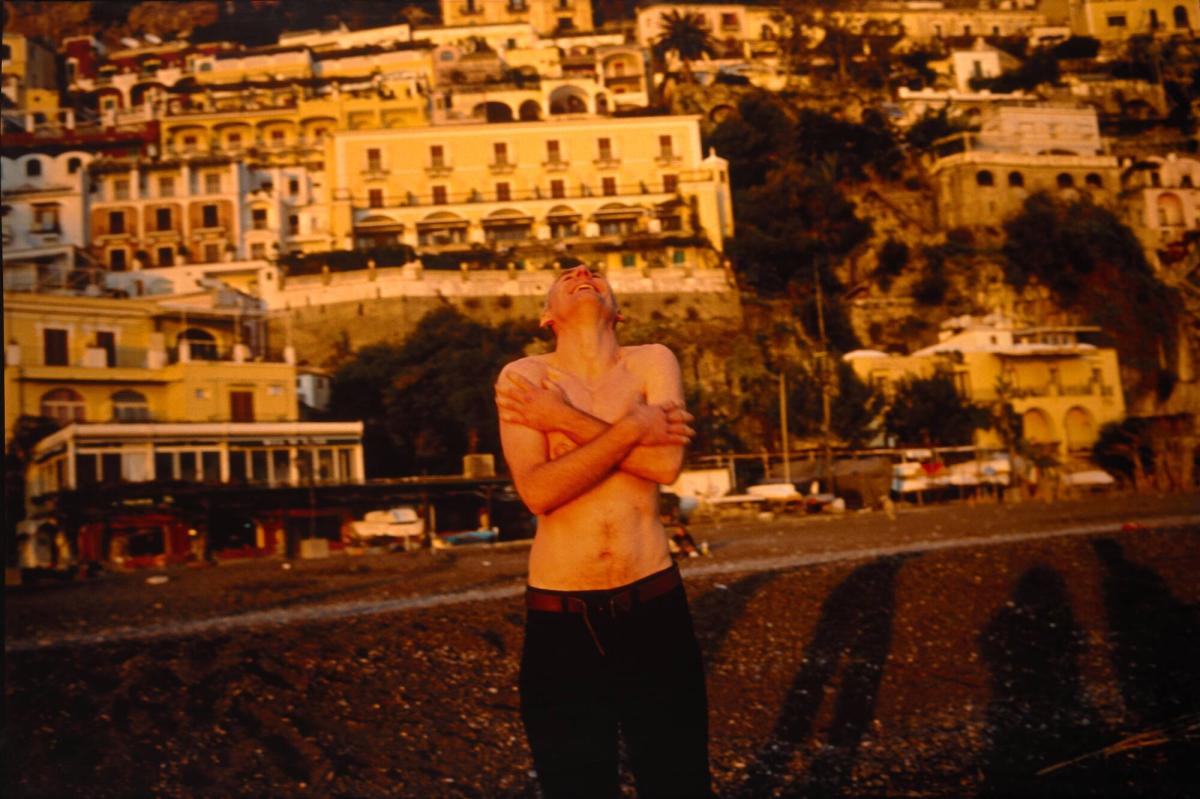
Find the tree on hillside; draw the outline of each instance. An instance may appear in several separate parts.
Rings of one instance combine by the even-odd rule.
[[[1094,204],[1086,196],[1069,202],[1042,192],[1029,196],[1020,212],[1005,223],[1004,268],[1007,281],[1019,290],[1032,282],[1048,287],[1060,305],[1103,329],[1118,350],[1122,366],[1138,370],[1142,390],[1157,390],[1162,400],[1173,384],[1171,365],[1175,363],[1176,341],[1182,303],[1177,291],[1160,282],[1147,261],[1137,237],[1110,211]]]
[[[837,297],[842,288],[831,267],[870,237],[870,223],[858,217],[854,207],[829,180],[793,162],[771,170],[764,185],[749,189],[740,195],[739,231],[730,248],[741,275],[753,289],[768,295],[809,296],[812,290],[814,268],[829,298]]]
[[[951,375],[942,370],[928,378],[912,377],[901,381],[884,416],[885,430],[900,445],[931,446],[971,445],[976,430],[988,427],[991,423],[988,412],[969,403],[958,393]]]
[[[331,411],[335,418],[364,420],[364,452],[373,475],[426,474],[451,474],[460,472],[462,455],[478,451],[499,455],[499,436],[493,396],[493,382],[504,364],[521,356],[538,335],[534,321],[507,322],[497,327],[488,327],[464,316],[453,308],[444,308],[426,315],[402,345],[380,344],[365,348],[335,372]]]
[[[685,82],[692,82],[691,62],[699,59],[706,55],[713,56],[718,52],[717,44],[706,28],[703,17],[698,14],[673,10],[662,14],[660,18],[660,24],[663,31],[655,42],[653,49],[656,56],[662,59],[666,54],[673,53],[680,59]]]

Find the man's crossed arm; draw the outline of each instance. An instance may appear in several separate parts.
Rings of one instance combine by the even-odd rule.
[[[556,388],[536,385],[507,368],[497,386],[496,402],[500,411],[502,445],[519,494],[536,515],[548,513],[584,493],[617,469],[660,483],[671,483],[681,466],[683,447],[695,432],[687,425],[692,418],[676,399],[657,404],[636,404],[626,415],[611,425],[571,406]],[[560,431],[580,446],[557,459],[548,457],[546,432]]]

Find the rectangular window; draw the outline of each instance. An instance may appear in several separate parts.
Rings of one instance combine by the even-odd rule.
[[[251,244],[250,249],[250,257],[255,260],[264,260],[266,256],[266,248],[264,243],[259,242]]]
[[[204,262],[209,263],[216,263],[221,261],[221,249],[219,244],[213,243],[206,243],[203,249],[204,257]]]
[[[174,259],[174,250],[170,247],[161,247],[157,249],[158,265],[162,267],[168,267],[173,265]]]
[[[187,136],[183,138],[183,150],[188,153],[191,153],[195,151],[197,146],[197,138],[194,136]]]
[[[550,189],[551,197],[555,199],[560,199],[565,198],[566,194],[564,181],[560,179],[550,181]]]
[[[155,211],[156,221],[156,227],[158,231],[170,231],[172,228],[172,214],[170,208],[160,208]]]
[[[611,139],[606,137],[598,139],[598,156],[599,160],[606,161],[612,160],[612,154],[613,156]]]
[[[382,170],[382,159],[381,150],[377,148],[369,148],[367,151],[367,170],[371,172],[377,172]]]
[[[64,329],[46,328],[43,333],[44,364],[48,366],[68,366],[68,331]]]
[[[547,161],[550,163],[560,163],[562,159],[560,140],[548,140],[546,144],[547,146]]]
[[[221,175],[218,173],[207,173],[204,178],[205,182],[205,193],[212,194],[216,194],[221,193]]]
[[[214,228],[218,226],[218,206],[211,204],[203,205],[201,210],[202,218],[202,227],[207,228]]]
[[[299,235],[300,231],[300,225],[299,216],[295,214],[288,215],[288,231],[289,235],[294,236]]]
[[[267,483],[269,480],[268,465],[267,459],[269,454],[264,450],[254,450],[251,454],[251,476],[255,483]]]
[[[95,484],[99,480],[98,471],[97,456],[94,454],[81,454],[76,455],[75,471],[76,475],[76,484],[80,486]]]
[[[372,208],[380,208],[384,207],[384,194],[382,189],[371,188],[368,193],[368,205]]]
[[[108,256],[109,268],[114,271],[124,271],[128,266],[126,249],[121,248],[109,250]]]
[[[621,257],[622,263],[622,267],[628,268],[636,266],[636,254],[630,253],[623,253]]]
[[[673,138],[669,135],[659,135],[659,141],[660,157],[665,158],[671,158],[674,156],[673,149]]]
[[[296,178],[289,178],[288,183],[288,192],[290,196],[297,196],[300,192],[300,181]]]
[[[447,204],[447,190],[445,186],[434,186],[432,189],[433,203],[437,205]]]
[[[508,165],[508,149],[506,143],[498,142],[493,144],[494,163],[497,165]]]
[[[154,455],[154,469],[155,479],[161,481],[169,481],[175,479],[174,456],[172,452],[156,452]]]
[[[1124,14],[1107,15],[1107,25],[1110,27],[1119,28],[1123,28],[1127,26],[1127,20]]]
[[[276,449],[271,451],[271,480],[273,484],[291,483],[291,454],[289,450],[283,449]]]
[[[431,145],[430,150],[430,166],[437,168],[443,168],[446,164],[445,157],[444,146],[440,145]]]
[[[285,142],[285,135],[283,131],[279,130],[276,130],[271,132],[271,141],[276,146],[282,146]]]
[[[116,353],[115,334],[110,331],[98,331],[96,334],[96,347],[104,350],[106,358],[106,366],[111,368],[116,366]]]
[[[123,211],[110,211],[108,215],[109,229],[109,234],[121,234],[125,233],[125,216]]]
[[[720,25],[723,30],[738,30],[740,27],[738,16],[734,13],[720,13]]]
[[[511,201],[511,187],[509,183],[506,182],[496,183],[496,200],[499,202],[506,202]]]
[[[59,206],[56,204],[41,204],[34,207],[34,232],[45,233],[56,233],[60,232],[59,220]]]
[[[241,134],[237,133],[230,133],[227,140],[228,147],[235,150],[240,148],[242,140]]]
[[[164,176],[159,178],[158,183],[158,191],[160,197],[172,197],[175,193],[175,182],[173,177],[169,176]]]
[[[230,391],[230,419],[234,422],[250,422],[254,421],[254,396],[252,391],[235,391]]]
[[[129,199],[130,193],[130,180],[123,178],[114,179],[113,188],[113,195],[114,199],[121,200]]]
[[[252,229],[257,230],[267,230],[267,210],[262,208],[252,209],[251,215],[252,217]]]
[[[678,176],[673,174],[668,174],[663,176],[663,191],[666,193],[673,193],[677,191],[678,187]]]
[[[602,180],[602,192],[604,196],[613,196],[617,195],[617,190],[616,179],[612,177],[604,177]]]

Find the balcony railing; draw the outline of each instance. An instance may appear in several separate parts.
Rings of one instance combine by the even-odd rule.
[[[498,160],[493,162],[488,165],[490,171],[494,174],[511,174],[517,167],[516,163],[505,159],[507,160]]]
[[[484,192],[477,189],[463,192],[448,192],[440,195],[406,192],[401,196],[385,196],[384,207],[419,207],[463,204],[552,200],[638,197],[640,201],[648,195],[659,195],[676,196],[676,190],[668,190],[661,181],[615,184],[613,192],[606,194],[601,184],[564,187],[561,192],[553,193],[549,188],[535,187],[528,189],[511,188],[507,198],[501,199],[493,192]],[[364,208],[369,206],[369,197],[365,195],[356,195],[343,188],[333,192],[333,200],[350,201],[352,205]]]

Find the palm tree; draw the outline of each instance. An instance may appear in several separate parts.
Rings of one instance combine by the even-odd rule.
[[[675,53],[681,62],[685,82],[692,82],[691,62],[705,55],[714,56],[717,52],[717,44],[706,29],[703,17],[699,14],[676,11],[671,11],[661,14],[661,27],[663,32],[658,38],[654,46],[654,53],[661,58],[668,53]]]

